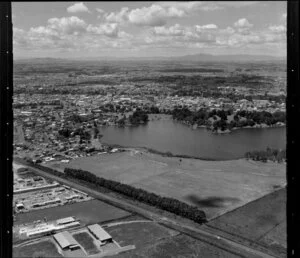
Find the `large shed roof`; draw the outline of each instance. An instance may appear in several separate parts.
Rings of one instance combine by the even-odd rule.
[[[96,224],[88,226],[88,229],[101,241],[103,241],[108,240],[112,238],[100,225]]]
[[[65,231],[58,233],[54,235],[55,240],[58,242],[62,249],[63,249],[70,246],[75,246],[79,244],[76,241],[69,232]]]

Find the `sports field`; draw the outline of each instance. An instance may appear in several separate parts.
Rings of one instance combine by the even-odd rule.
[[[141,150],[131,150],[122,153],[104,154],[91,157],[80,158],[72,161],[66,166],[89,171],[101,177],[118,181],[132,185],[165,196],[176,198],[180,200],[197,206],[206,212],[208,220],[265,195],[285,185],[286,181],[285,164],[265,163],[250,161],[244,159],[227,161],[206,161],[195,159],[184,158],[166,157]]]
[[[88,201],[50,208],[43,209],[17,215],[16,218],[15,224],[22,224],[38,220],[42,220],[46,217],[47,221],[73,216],[80,220],[81,225],[85,224],[89,224],[102,222],[122,218],[131,214],[126,211],[122,210],[118,208],[97,200]]]

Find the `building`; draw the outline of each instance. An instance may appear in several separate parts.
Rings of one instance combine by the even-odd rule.
[[[75,222],[75,219],[72,217],[65,217],[67,218],[59,219],[56,221],[58,225],[62,225],[67,224],[74,222]]]
[[[111,242],[112,242],[112,238],[100,225],[96,224],[88,226],[88,229],[95,238],[101,241],[101,244],[105,244]]]
[[[76,240],[73,237],[69,232],[65,231],[58,233],[54,235],[54,238],[57,243],[58,243],[62,250],[66,251],[67,250],[73,250],[80,249],[80,247]]]
[[[41,225],[33,229],[27,229],[23,230],[24,234],[26,232],[27,237],[38,237],[48,235],[55,233],[55,227],[52,225]],[[21,229],[20,232],[21,234]]]

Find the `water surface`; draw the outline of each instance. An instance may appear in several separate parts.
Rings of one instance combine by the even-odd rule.
[[[193,129],[188,126],[172,120],[173,119],[150,120],[147,125],[142,125],[135,127],[123,127],[111,126],[98,128],[103,136],[102,142],[110,144],[116,144],[124,146],[137,147],[145,147],[157,150],[163,152],[170,152],[179,155],[186,155],[212,159],[235,159],[243,157],[245,152],[255,150],[264,150],[268,147],[282,149],[286,148],[286,127],[268,128],[253,128],[236,130],[229,134],[214,134],[204,128]]]

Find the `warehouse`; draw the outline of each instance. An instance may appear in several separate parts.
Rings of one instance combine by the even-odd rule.
[[[100,225],[96,224],[88,226],[88,229],[94,237],[101,241],[101,244],[105,244],[111,242],[112,242],[112,238]]]
[[[79,244],[77,242],[69,232],[65,231],[63,232],[61,232],[54,235],[54,238],[55,240],[64,251],[67,250],[75,250],[80,248]]]

